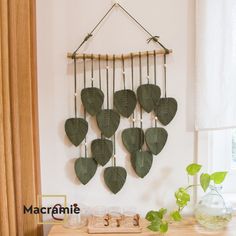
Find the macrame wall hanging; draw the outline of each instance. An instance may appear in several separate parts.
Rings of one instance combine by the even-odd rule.
[[[167,68],[166,63],[167,55],[173,51],[168,49],[159,41],[159,36],[154,36],[148,31],[123,7],[119,3],[115,3],[87,36],[73,53],[68,53],[68,58],[72,59],[74,63],[74,117],[66,120],[65,125],[65,131],[71,143],[77,147],[84,141],[84,156],[78,158],[75,162],[74,168],[76,175],[81,183],[85,185],[90,181],[95,174],[98,166],[104,166],[111,160],[112,166],[106,167],[103,174],[105,183],[110,190],[115,194],[120,191],[126,182],[127,174],[125,168],[117,165],[119,161],[116,157],[116,132],[122,119],[132,118],[132,127],[123,130],[121,134],[122,142],[125,148],[130,155],[130,160],[133,168],[138,177],[144,178],[150,170],[155,156],[161,152],[167,142],[168,134],[165,128],[157,125],[165,126],[169,124],[175,116],[177,111],[177,101],[171,97],[167,97]],[[123,11],[150,36],[148,42],[152,41],[160,46],[161,50],[124,54],[126,55],[112,55],[88,54],[78,53],[79,49],[92,37],[94,32],[97,28],[116,6]],[[89,125],[87,121],[87,114],[95,119],[100,132],[99,137],[90,143],[92,157],[88,157],[87,149],[88,145],[86,136],[87,136]],[[78,111],[77,97],[78,93],[77,82],[77,61],[82,59],[83,65],[83,87],[80,93],[83,106],[83,117],[78,117]],[[163,56],[164,91],[163,92],[157,84],[157,56]],[[144,131],[143,128],[143,112],[150,113],[152,112],[155,116],[155,127],[151,127]],[[122,77],[123,89],[116,91],[116,62],[121,60],[122,70]],[[139,69],[139,84],[138,88],[134,88],[134,61],[137,60]],[[131,88],[127,88],[126,67],[126,61],[129,61],[131,70]],[[98,72],[99,88],[94,87],[94,63],[98,63]],[[91,73],[90,84],[87,83],[86,73],[88,60],[91,67]],[[154,80],[151,82],[150,73],[150,58],[152,58],[154,70],[153,73]],[[106,63],[106,77],[102,78],[101,60]],[[146,80],[143,79],[143,67],[142,63],[145,57],[146,63]],[[139,127],[136,126],[135,111],[140,112]],[[112,93],[112,100],[110,96],[109,83],[112,81],[113,86]],[[102,87],[102,79],[106,79],[106,87]],[[109,69],[112,69],[112,79],[109,76]]]

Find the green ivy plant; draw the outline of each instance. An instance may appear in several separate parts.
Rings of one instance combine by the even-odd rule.
[[[153,210],[148,212],[145,218],[151,223],[148,227],[151,231],[165,233],[168,231],[169,223],[181,221],[183,217],[181,214],[182,211],[187,205],[190,201],[190,196],[189,191],[191,188],[201,186],[201,187],[205,193],[211,184],[217,185],[215,184],[220,184],[224,181],[227,174],[227,172],[215,172],[211,174],[205,173],[201,173],[200,178],[200,184],[189,184],[189,177],[197,175],[200,171],[202,167],[201,165],[193,163],[187,166],[186,169],[187,174],[188,178],[188,186],[186,187],[181,187],[175,192],[176,206],[177,204],[176,209],[168,214],[167,213],[167,209],[163,208],[157,211]]]

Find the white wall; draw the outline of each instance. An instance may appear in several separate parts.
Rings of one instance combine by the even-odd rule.
[[[172,207],[174,203],[173,192],[181,185],[186,184],[185,166],[195,160],[195,143],[193,127],[194,101],[193,103],[194,86],[194,0],[120,0],[121,4],[126,8],[155,35],[160,35],[162,42],[174,51],[173,55],[168,57],[168,95],[177,98],[179,107],[177,115],[174,120],[167,128],[169,135],[168,141],[165,148],[154,161],[151,171],[143,180],[136,177],[130,165],[129,158],[120,141],[117,152],[118,164],[127,168],[128,176],[125,186],[117,195],[112,194],[104,185],[102,172],[103,168],[99,167],[95,177],[85,186],[81,185],[75,175],[73,166],[75,158],[79,157],[82,149],[71,146],[65,135],[64,128],[64,123],[67,118],[73,115],[73,68],[70,60],[66,58],[67,52],[72,52],[111,5],[111,0],[99,0],[95,1],[89,0],[37,0],[38,66],[39,111],[42,191],[43,194],[66,194],[70,202],[80,202],[91,206],[102,205],[110,206],[115,205],[124,206],[136,206],[141,212],[160,207]],[[125,53],[133,51],[153,50],[156,46],[146,44],[147,35],[122,12],[116,9],[95,34],[93,39],[84,48],[86,52],[113,53]],[[88,136],[88,142],[98,135],[92,131],[98,131],[94,122]],[[145,115],[145,128],[151,127],[150,116]],[[158,67],[158,83],[162,87],[161,67]],[[122,119],[121,128],[129,127],[129,122]],[[122,87],[122,81],[117,74],[117,89]],[[78,76],[82,83],[82,73]],[[83,84],[79,83],[80,90]],[[130,76],[126,75],[129,81]],[[80,64],[78,69],[82,69]]]

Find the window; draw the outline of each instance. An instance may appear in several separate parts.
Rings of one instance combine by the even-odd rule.
[[[236,129],[229,129],[225,130],[205,131],[200,131],[198,134],[198,141],[199,139],[198,146],[198,162],[203,165],[205,171],[211,173],[217,171],[228,171],[227,177],[223,184],[223,193],[236,203]]]
[[[232,169],[236,169],[236,129],[234,129],[232,133]]]

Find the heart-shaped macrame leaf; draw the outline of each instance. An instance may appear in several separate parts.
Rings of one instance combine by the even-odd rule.
[[[82,184],[86,185],[92,178],[95,174],[97,169],[97,165],[96,161],[92,158],[85,158],[79,157],[75,162],[75,167],[74,165],[76,175]]]
[[[107,110],[102,110],[98,113],[96,117],[98,126],[102,133],[105,137],[110,138],[116,131],[119,125],[120,121],[120,115],[115,111],[111,109],[105,109]]]
[[[90,87],[92,88],[86,88],[81,91],[81,98],[83,105],[88,113],[93,116],[97,114],[101,109],[104,99],[104,95],[102,91],[102,90],[99,89],[94,87]]]
[[[133,153],[139,150],[140,150],[144,143],[144,133],[142,129],[140,128],[129,128],[124,130],[123,129],[122,136],[122,141],[125,147],[129,153]]]
[[[177,106],[177,101],[173,98],[167,97],[169,98],[161,98],[155,109],[156,116],[157,116],[159,121],[164,125],[168,125],[172,120],[175,116],[177,111],[178,105]]]
[[[97,140],[93,140],[91,144],[91,149],[93,158],[95,159],[97,163],[103,166],[109,161],[113,153],[113,144],[111,140],[103,139],[95,139]]]
[[[114,194],[118,193],[122,188],[124,184],[126,181],[127,173],[125,169],[126,168],[120,167],[109,167],[105,169],[104,174],[104,179],[107,186]]]
[[[87,121],[81,118],[69,118],[71,119],[67,119],[65,123],[65,131],[68,137],[72,144],[73,144],[76,146],[78,146],[84,139],[88,131],[88,125]]]
[[[150,113],[154,109],[156,105],[159,101],[161,95],[161,91],[159,87],[157,85],[149,84],[146,84],[139,86],[137,90],[137,94],[138,100],[141,106],[146,112]]]
[[[163,128],[148,128],[145,133],[145,137],[146,143],[149,149],[152,153],[152,154],[156,155],[160,153],[164,147],[166,143],[168,136],[168,135],[167,131]]]
[[[151,152],[147,151],[137,151],[131,155],[131,161],[133,168],[138,176],[142,178],[143,178],[147,175],[151,168],[153,161],[153,157]]]
[[[134,112],[137,102],[136,96],[134,92],[135,91],[129,90],[122,90],[115,92],[114,97],[114,106],[119,113],[120,114],[123,116],[127,118]]]

